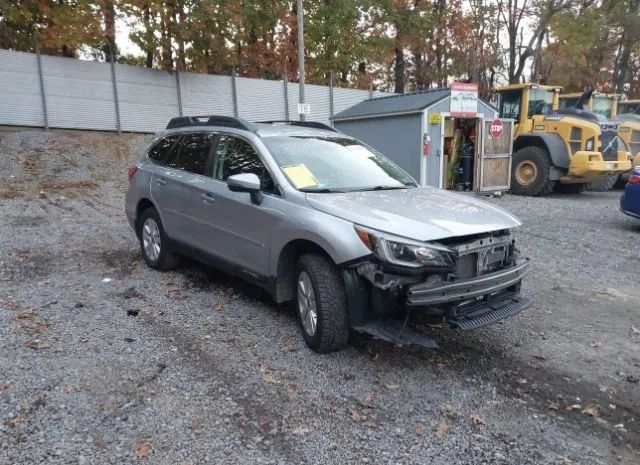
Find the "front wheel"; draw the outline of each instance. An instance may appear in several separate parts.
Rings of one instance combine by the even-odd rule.
[[[343,348],[347,345],[350,333],[347,302],[344,282],[340,270],[328,257],[318,254],[307,254],[300,257],[297,264],[296,283],[296,305],[299,325],[304,339],[308,346],[315,351],[321,353],[335,351]]]
[[[611,176],[602,177],[590,183],[588,188],[590,191],[601,192],[605,192],[612,189],[617,182],[621,175],[613,175]]]
[[[510,191],[515,195],[534,196],[547,194],[552,191],[556,181],[550,180],[551,161],[549,155],[544,149],[533,146],[528,146],[520,149],[514,153],[512,162],[511,183]]]

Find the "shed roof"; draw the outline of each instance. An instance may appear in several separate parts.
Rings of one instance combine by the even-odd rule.
[[[368,99],[361,102],[335,115],[331,119],[334,121],[347,119],[398,114],[418,113],[450,95],[450,88],[439,88],[407,93]]]

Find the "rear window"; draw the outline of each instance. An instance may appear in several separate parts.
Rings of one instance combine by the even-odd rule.
[[[158,164],[164,164],[175,145],[176,141],[179,139],[179,135],[171,135],[173,136],[168,136],[162,139],[153,146],[148,152],[148,157],[153,161]]]
[[[195,134],[189,134],[185,135],[181,143],[179,154],[177,158],[173,156],[166,166],[176,169],[190,172],[195,174],[204,175],[210,152],[216,135],[212,133],[197,133]]]

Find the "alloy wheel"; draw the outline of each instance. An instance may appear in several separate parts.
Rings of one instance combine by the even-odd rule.
[[[309,336],[314,336],[316,332],[317,320],[317,304],[310,276],[306,271],[301,271],[298,277],[297,291],[298,293],[298,308],[302,324],[305,331]]]
[[[160,231],[157,222],[152,218],[147,218],[142,229],[142,238],[144,251],[148,258],[153,262],[157,261],[160,255],[161,247]]]

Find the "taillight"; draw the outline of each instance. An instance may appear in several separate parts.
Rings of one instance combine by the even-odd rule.
[[[128,177],[129,183],[135,175],[138,169],[138,167],[137,166],[133,166],[128,169]]]
[[[640,184],[640,167],[637,167],[633,169],[632,174],[628,181],[629,184]]]

